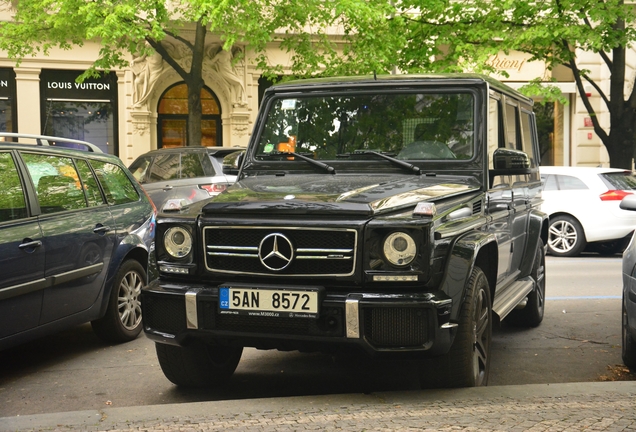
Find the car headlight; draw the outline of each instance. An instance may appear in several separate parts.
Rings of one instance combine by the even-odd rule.
[[[173,257],[179,259],[188,255],[192,249],[192,236],[187,230],[181,227],[171,227],[164,233],[164,246],[167,253]]]
[[[410,264],[414,259],[416,255],[417,249],[414,239],[409,235],[403,232],[394,232],[387,236],[384,242],[383,251],[386,258],[393,266],[404,266]]]

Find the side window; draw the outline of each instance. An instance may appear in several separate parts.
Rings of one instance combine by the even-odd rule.
[[[2,188],[0,188],[0,223],[27,217],[27,213],[25,197],[24,193],[15,163],[10,153],[0,153],[0,184],[2,184]]]
[[[533,132],[534,128],[533,114],[524,110],[521,111],[522,143],[522,149],[530,158],[530,166],[533,168],[537,166],[537,161],[535,157],[535,153],[533,143],[534,136]]]
[[[579,190],[588,189],[584,182],[577,178],[572,176],[562,175],[557,175],[557,181],[559,186],[559,190]]]
[[[181,155],[181,171],[180,178],[189,178],[202,177],[205,175],[203,170],[202,163],[203,158],[208,158],[206,154],[200,153],[185,153]]]
[[[23,158],[34,184],[42,213],[47,214],[62,211],[86,208],[87,204],[82,188],[80,178],[71,158],[47,155],[23,153]]]
[[[543,184],[544,182],[543,189],[545,191],[559,190],[558,189],[558,187],[555,175],[549,175],[546,177],[544,179],[542,175]]]
[[[180,160],[180,156],[177,152],[173,154],[165,154],[156,157],[150,171],[148,182],[164,181],[179,178]]]
[[[83,184],[86,197],[89,206],[98,206],[104,204],[101,192],[93,173],[90,168],[87,161],[81,160],[76,160],[78,170]]]
[[[151,157],[140,157],[133,162],[129,169],[135,178],[137,180],[141,183],[145,182],[147,171],[152,159]]]
[[[499,100],[490,97],[489,102],[488,133],[488,151],[489,169],[493,169],[493,155],[495,150],[500,147],[500,107]]]
[[[109,163],[96,161],[89,162],[95,171],[97,176],[106,196],[107,202],[111,205],[123,204],[131,202],[135,202],[139,200],[139,196],[134,186],[129,178],[123,170],[117,165]]]
[[[506,148],[512,149],[521,150],[521,146],[519,142],[518,135],[518,131],[519,129],[518,124],[517,107],[506,103]]]

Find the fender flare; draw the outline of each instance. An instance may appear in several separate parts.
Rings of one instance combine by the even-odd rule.
[[[102,295],[100,307],[99,317],[103,316],[107,310],[114,279],[122,264],[128,257],[133,256],[140,262],[146,271],[148,271],[149,249],[148,245],[144,242],[142,238],[135,234],[128,234],[115,249],[112,255],[102,291]]]
[[[473,231],[457,239],[452,246],[447,259],[444,276],[439,287],[452,301],[450,322],[457,322],[461,308],[466,294],[465,289],[466,284],[478,259],[484,263],[482,269],[486,274],[490,285],[491,295],[494,290],[494,284],[496,283],[498,252],[495,234],[478,231]]]

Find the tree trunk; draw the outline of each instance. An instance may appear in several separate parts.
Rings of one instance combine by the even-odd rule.
[[[634,155],[636,142],[635,137],[635,127],[634,122],[636,118],[633,111],[626,106],[620,116],[620,121],[613,124],[605,144],[610,160],[610,167],[627,169],[632,170],[632,162]]]
[[[192,63],[188,79],[186,83],[188,87],[188,135],[187,146],[197,146],[202,145],[202,131],[201,127],[202,115],[201,93],[204,83],[202,76],[203,61],[206,32],[206,28],[199,20],[196,27],[194,44],[192,50]]]

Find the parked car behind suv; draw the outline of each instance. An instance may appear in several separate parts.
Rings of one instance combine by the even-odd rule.
[[[124,342],[136,338],[141,330],[141,310],[139,296],[142,287],[146,282],[147,266],[155,229],[155,209],[135,179],[116,156],[106,155],[89,143],[52,137],[1,133],[2,140],[36,140],[38,144],[0,142],[0,288],[0,349],[4,348],[90,321],[97,335],[109,342]]]
[[[545,246],[548,225],[547,216],[539,210],[541,187],[538,165],[538,143],[531,100],[499,82],[479,75],[395,75],[372,77],[346,77],[290,82],[267,89],[237,183],[216,197],[158,217],[156,256],[160,276],[143,290],[144,331],[155,342],[159,362],[168,380],[182,386],[214,386],[231,376],[245,348],[337,352],[357,349],[371,356],[418,359],[420,366],[419,378],[424,386],[478,386],[488,384],[493,321],[506,319],[519,326],[538,326],[543,319],[545,294]]]
[[[608,168],[541,166],[540,170],[543,183],[543,203],[541,209],[550,217],[550,227],[548,241],[548,252],[555,256],[576,256],[585,250],[610,255],[623,251],[636,225],[636,213],[622,210],[619,206],[625,196],[636,192],[636,176],[629,170]]]
[[[215,196],[227,188],[227,186],[235,182],[238,168],[231,165],[233,158],[241,151],[236,148],[192,146],[186,147],[165,148],[151,151],[138,157],[129,167],[134,176],[143,186],[157,207],[161,209],[166,205],[170,208],[188,204]],[[227,156],[230,161],[224,165],[224,160]]]

